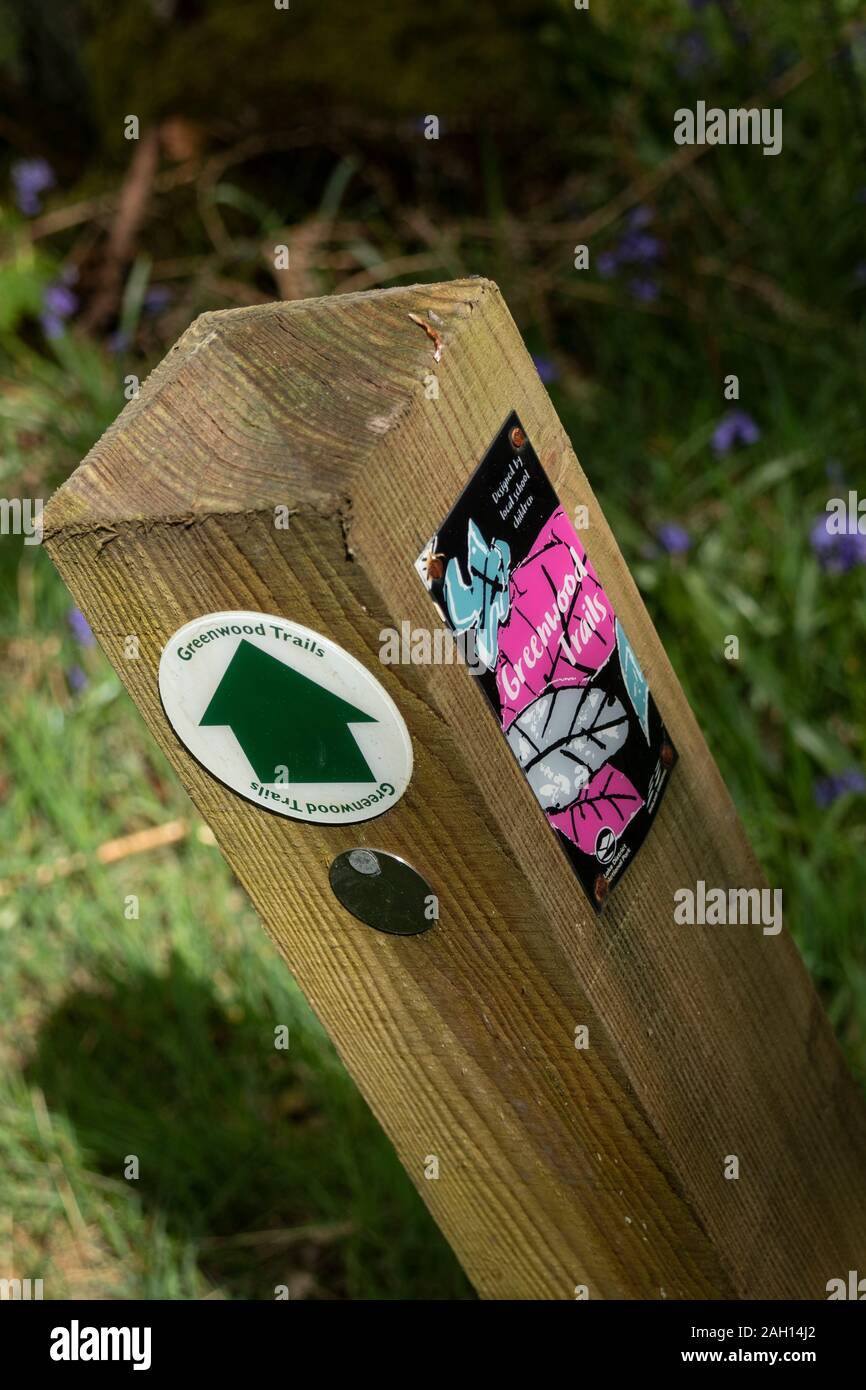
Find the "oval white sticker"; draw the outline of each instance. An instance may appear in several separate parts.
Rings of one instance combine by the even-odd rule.
[[[182,626],[166,644],[159,661],[159,691],[167,718],[184,745],[213,776],[249,800],[279,814],[310,822],[340,824],[364,821],[384,813],[401,798],[411,778],[413,759],[410,735],[398,708],[379,682],[359,661],[326,637],[283,618],[255,612],[238,611],[207,614]]]

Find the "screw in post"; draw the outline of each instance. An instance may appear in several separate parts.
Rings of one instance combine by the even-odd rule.
[[[359,848],[351,851],[348,856],[349,863],[358,873],[370,876],[377,875],[382,871],[376,855],[368,850]]]

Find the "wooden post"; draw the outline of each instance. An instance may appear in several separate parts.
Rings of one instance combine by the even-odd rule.
[[[826,1297],[827,1280],[866,1267],[865,1111],[792,940],[751,926],[676,926],[673,894],[685,885],[759,886],[764,883],[729,797],[616,544],[495,284],[471,279],[203,315],[194,323],[45,510],[47,548],[158,740],[481,1295],[503,1298],[605,1298]],[[680,758],[646,842],[598,915],[578,883],[472,677],[461,667],[380,664],[380,630],[401,624],[430,629],[437,619],[413,565],[512,410],[516,410],[567,513],[588,506],[587,551],[626,630]],[[415,769],[407,794],[385,816],[359,825],[313,825],[266,813],[211,777],[176,738],[160,705],[156,677],[161,648],[180,626],[204,613],[244,609],[282,615],[336,641],[377,676],[404,715],[414,743]],[[334,856],[359,844],[393,852],[412,863],[440,895],[440,921],[422,936],[388,937],[357,922],[332,896],[327,872]],[[124,658],[127,635],[139,636],[140,659]],[[274,527],[275,507],[292,512],[289,529]],[[739,1158],[739,1178],[725,1177],[728,1155]],[[588,1028],[588,1048],[574,1046],[579,1026]]]

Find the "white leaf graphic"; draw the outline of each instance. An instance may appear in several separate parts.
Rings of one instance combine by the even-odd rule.
[[[507,738],[525,773],[541,806],[548,812],[564,810],[572,804],[593,775],[624,745],[628,732],[628,720],[622,702],[597,688],[570,686],[548,691],[524,710],[508,729]]]

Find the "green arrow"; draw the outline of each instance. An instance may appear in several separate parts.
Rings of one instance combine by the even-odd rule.
[[[371,782],[376,781],[348,725],[378,721],[245,639],[241,640],[200,722],[201,726],[229,725],[261,783],[274,783],[278,768],[287,768],[289,782]]]

